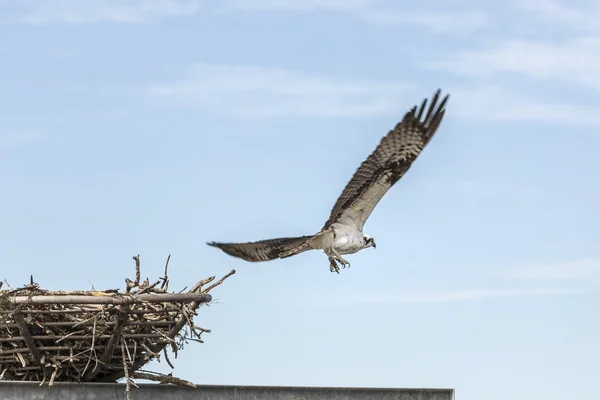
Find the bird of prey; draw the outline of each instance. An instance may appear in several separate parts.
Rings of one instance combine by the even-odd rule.
[[[286,237],[243,243],[233,243],[211,242],[207,244],[218,248],[230,255],[251,262],[265,261],[293,256],[308,250],[322,250],[327,255],[330,265],[330,271],[339,273],[339,267],[345,268],[351,264],[341,256],[351,254],[370,247],[377,248],[373,237],[363,233],[363,227],[375,207],[387,192],[407,171],[435,134],[442,120],[449,94],[438,103],[441,94],[439,88],[435,93],[427,110],[428,98],[424,99],[420,107],[415,106],[406,113],[401,121],[388,134],[383,137],[375,150],[359,167],[335,203],[328,219],[321,230],[317,234],[295,237]]]

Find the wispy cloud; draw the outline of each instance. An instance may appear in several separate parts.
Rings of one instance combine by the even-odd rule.
[[[364,20],[378,24],[394,25],[396,24],[400,25],[426,28],[431,34],[448,34],[461,36],[471,34],[477,31],[483,30],[489,26],[489,18],[488,14],[482,11],[477,11],[463,10],[459,11],[451,10],[434,10],[408,11],[400,9],[392,10],[383,10],[368,10],[362,14],[359,14]]]
[[[271,10],[308,11],[321,11],[336,10],[353,11],[366,9],[380,6],[385,1],[379,0],[308,0],[304,1],[298,0],[225,0],[221,2],[220,10]]]
[[[494,83],[473,81],[471,84],[449,88],[453,96],[453,109],[452,113],[458,117],[476,121],[529,121],[556,124],[564,126],[600,126],[600,116],[597,111],[598,105],[578,104],[569,103],[568,99],[541,99],[539,95],[532,95],[529,91],[519,88],[518,81],[513,81],[511,85],[501,85]]]
[[[202,13],[234,13],[273,12],[303,15],[318,13],[337,14],[369,23],[384,25],[397,25],[422,28],[431,33],[463,36],[477,32],[487,32],[498,28],[509,29],[516,16],[522,18],[525,26],[531,27],[546,23],[553,29],[564,28],[592,32],[600,30],[597,23],[600,12],[600,7],[592,0],[580,0],[574,4],[552,0],[532,0],[527,2],[507,1],[499,10],[495,3],[483,3],[470,0],[420,2],[409,0],[401,3],[393,0],[223,0],[219,1],[199,0],[100,0],[90,1],[68,0],[0,0],[0,21],[35,24],[47,24],[58,23],[81,24],[102,22],[125,23],[146,23],[168,18],[196,15]],[[498,11],[508,11],[505,15]]]
[[[510,27],[472,42],[467,46],[452,47],[447,51],[439,52],[436,59],[421,63],[424,68],[449,76],[458,82],[466,82],[456,88],[456,97],[461,96],[464,101],[458,102],[454,112],[470,118],[486,118],[496,120],[532,120],[565,125],[600,126],[600,117],[596,111],[600,105],[597,94],[600,90],[600,38],[597,34],[600,30],[597,20],[600,16],[600,6],[584,1],[579,1],[569,5],[553,0],[535,0],[531,2],[513,3],[519,28]],[[528,29],[523,27],[522,14],[526,15]]]
[[[511,277],[520,279],[537,280],[579,280],[600,279],[600,258],[583,258],[581,259],[573,260],[554,264],[526,267],[510,272]]]
[[[318,298],[319,304],[327,304],[333,306],[344,306],[382,304],[448,303],[471,301],[481,301],[505,298],[516,298],[527,297],[580,295],[597,293],[600,276],[600,258],[583,258],[547,265],[529,266],[501,271],[501,278],[508,278],[512,283],[511,287],[490,288],[431,290],[396,290],[392,291],[380,290],[364,290],[359,293],[332,292],[322,293],[308,298]],[[581,283],[592,283],[591,285]]]
[[[550,0],[532,0],[525,2],[519,1],[517,5],[541,21],[551,23],[554,29],[562,27],[568,28],[574,31],[600,31],[600,26],[597,21],[600,17],[600,5],[595,0],[588,0],[573,2]]]
[[[283,12],[299,14],[317,13],[337,13],[375,24],[394,24],[423,27],[433,33],[446,33],[465,34],[483,27],[488,23],[487,14],[479,11],[472,11],[472,6],[457,10],[455,5],[443,7],[439,6],[426,8],[409,8],[396,2],[379,0],[225,0],[214,2],[202,0],[100,0],[90,1],[68,0],[25,1],[15,0],[5,0],[0,6],[4,19],[14,22],[34,24],[66,23],[79,24],[102,22],[106,21],[118,23],[140,23],[151,22],[166,18],[194,15],[201,12],[210,13],[237,12]]]
[[[436,87],[422,88],[404,81],[343,79],[321,75],[317,76],[293,70],[279,68],[237,65],[215,65],[199,63],[187,68],[180,78],[150,85],[144,92],[147,99],[164,104],[199,108],[215,113],[246,117],[273,117],[294,115],[298,116],[359,117],[378,115],[397,115],[433,93]],[[556,102],[541,101],[526,93],[520,93],[489,84],[470,86],[459,86],[441,88],[451,94],[452,116],[471,120],[496,121],[502,120],[539,121],[572,125],[600,125],[600,119],[595,108],[589,108]]]
[[[558,81],[566,83],[571,83],[600,91],[600,37],[585,37],[552,42],[525,40],[515,40],[504,43],[496,47],[487,46],[483,48],[464,51],[459,52],[448,60],[426,63],[427,67],[477,79],[488,79],[503,75],[510,78],[510,74],[522,76],[534,81],[545,81],[551,83]]]
[[[297,71],[278,68],[234,65],[214,65],[199,63],[188,68],[183,77],[175,81],[153,84],[146,91],[146,95],[153,100],[202,108],[212,112],[242,116],[279,116],[286,115],[339,116],[364,116],[392,113],[398,113],[398,105],[407,103],[406,95],[412,86],[403,82],[351,81],[319,76],[313,76]],[[410,102],[420,101],[420,97]]]
[[[427,291],[397,291],[392,293],[380,292],[365,292],[349,295],[349,293],[321,295],[318,296],[320,305],[324,302],[331,305],[347,306],[352,305],[385,304],[441,303],[482,300],[488,299],[542,296],[569,295],[583,293],[580,290],[561,288],[534,288],[530,289],[475,289],[453,290]]]
[[[229,0],[222,2],[221,10],[236,11],[263,11],[312,12],[342,13],[357,19],[376,24],[393,25],[418,26],[426,29],[432,33],[466,34],[486,27],[490,21],[488,15],[485,11],[474,10],[474,4],[464,5],[438,3],[434,6],[425,7],[418,3],[409,6],[394,1],[374,0],[305,0]]]
[[[10,22],[34,24],[66,23],[73,24],[87,24],[107,21],[121,23],[135,23],[152,22],[164,18],[196,14],[201,8],[202,2],[198,0],[99,0],[91,1],[69,0],[49,0],[45,1],[29,0],[8,0],[0,4],[0,13],[3,14],[2,20]]]

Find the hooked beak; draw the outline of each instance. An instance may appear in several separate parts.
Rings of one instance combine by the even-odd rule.
[[[373,242],[372,246],[375,250],[376,248],[376,244],[373,240],[372,244]]]

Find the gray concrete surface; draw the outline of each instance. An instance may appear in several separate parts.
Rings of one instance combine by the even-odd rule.
[[[146,384],[140,384],[138,388],[132,387],[132,400],[156,400],[160,399],[175,400],[257,400],[261,399],[302,400],[423,400],[454,400],[454,389],[412,389],[390,388],[350,388],[328,387],[293,387],[271,386],[234,386],[200,385],[195,389],[170,385]],[[0,383],[0,399],[5,400],[125,400],[125,384],[90,383],[86,384],[57,383],[52,387],[41,387],[35,382],[11,382],[5,381]]]

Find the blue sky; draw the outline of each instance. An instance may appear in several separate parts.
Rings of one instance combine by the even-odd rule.
[[[211,329],[204,345],[191,345],[177,358],[175,375],[198,383],[410,387],[454,387],[460,400],[584,398],[596,393],[594,382],[600,374],[600,323],[598,317],[600,283],[598,153],[600,146],[600,8],[592,1],[565,4],[554,0],[487,2],[339,0],[165,1],[0,0],[0,168],[4,193],[0,200],[2,274],[13,286],[27,282],[31,273],[43,287],[54,289],[120,288],[133,271],[132,255],[141,254],[144,276],[160,277],[166,256],[171,253],[171,287],[176,290],[211,275],[220,276],[235,268],[238,272],[214,292],[215,304],[202,309],[196,323]],[[353,172],[404,113],[439,87],[451,94],[443,126],[411,170],[381,201],[364,228],[379,246],[348,257],[353,267],[332,275],[326,257],[319,251],[261,264],[249,264],[205,245],[206,241],[244,241],[317,232]],[[163,362],[150,368],[167,372]]]

